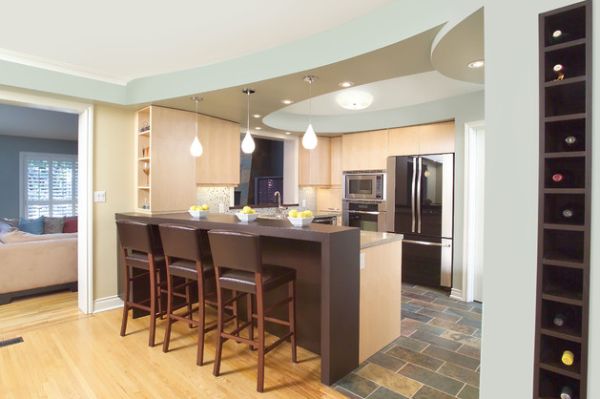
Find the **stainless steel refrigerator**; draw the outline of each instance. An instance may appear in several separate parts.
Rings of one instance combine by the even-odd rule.
[[[452,284],[453,222],[454,178],[454,153],[427,155],[389,157],[387,164],[387,199],[388,209],[386,221],[386,231],[404,234],[402,261],[402,282],[429,286],[450,288]]]

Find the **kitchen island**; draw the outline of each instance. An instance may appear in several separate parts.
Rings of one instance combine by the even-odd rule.
[[[361,274],[360,266],[361,236],[359,229],[319,224],[312,224],[303,228],[293,227],[287,220],[261,219],[248,223],[241,222],[232,214],[210,214],[204,219],[193,218],[186,213],[151,215],[139,213],[116,214],[116,220],[125,219],[154,224],[169,223],[193,226],[206,230],[221,229],[259,234],[263,237],[263,259],[265,263],[275,264],[295,269],[297,273],[297,340],[299,345],[321,356],[321,382],[330,386],[358,366],[360,342]],[[275,290],[266,297],[267,304],[282,294]],[[279,326],[273,326],[268,330],[275,334],[280,334]],[[387,308],[371,309],[371,312],[387,312]]]

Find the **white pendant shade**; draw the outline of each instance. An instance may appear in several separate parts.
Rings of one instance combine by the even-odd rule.
[[[249,154],[253,153],[255,149],[255,143],[248,129],[246,133],[246,134],[241,144],[241,148],[244,153]]]
[[[200,157],[203,153],[203,148],[197,136],[196,136],[193,141],[190,147],[190,152],[192,156],[196,157]]]
[[[318,139],[316,135],[313,127],[311,123],[309,123],[309,124],[304,135],[303,134],[302,143],[303,147],[308,150],[311,150],[316,148],[318,143]]]

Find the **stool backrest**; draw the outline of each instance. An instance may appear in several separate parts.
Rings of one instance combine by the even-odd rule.
[[[260,236],[248,233],[219,230],[212,230],[208,232],[213,260],[215,267],[232,269],[260,273],[262,272],[262,254],[261,249]]]
[[[205,234],[203,230],[194,227],[169,224],[160,224],[159,229],[164,252],[167,257],[178,258],[193,261],[201,261],[203,258],[203,248],[207,246],[203,243],[207,238],[202,234]]]
[[[119,239],[121,247],[127,250],[137,251],[156,255],[162,252],[162,247],[158,230],[158,226],[140,222],[125,220],[116,221]]]

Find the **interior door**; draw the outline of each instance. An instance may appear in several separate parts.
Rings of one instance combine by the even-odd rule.
[[[416,191],[416,183],[415,179],[417,171],[415,165],[418,157],[403,157],[396,157],[395,176],[395,189],[394,196],[395,198],[394,209],[389,211],[395,211],[394,224],[394,232],[406,234],[414,232],[416,228],[416,221],[414,195]]]
[[[418,214],[417,227],[417,232],[425,236],[452,238],[453,191],[454,181],[454,154],[442,154],[440,155],[430,155],[419,157],[418,161],[417,184],[417,210]]]

